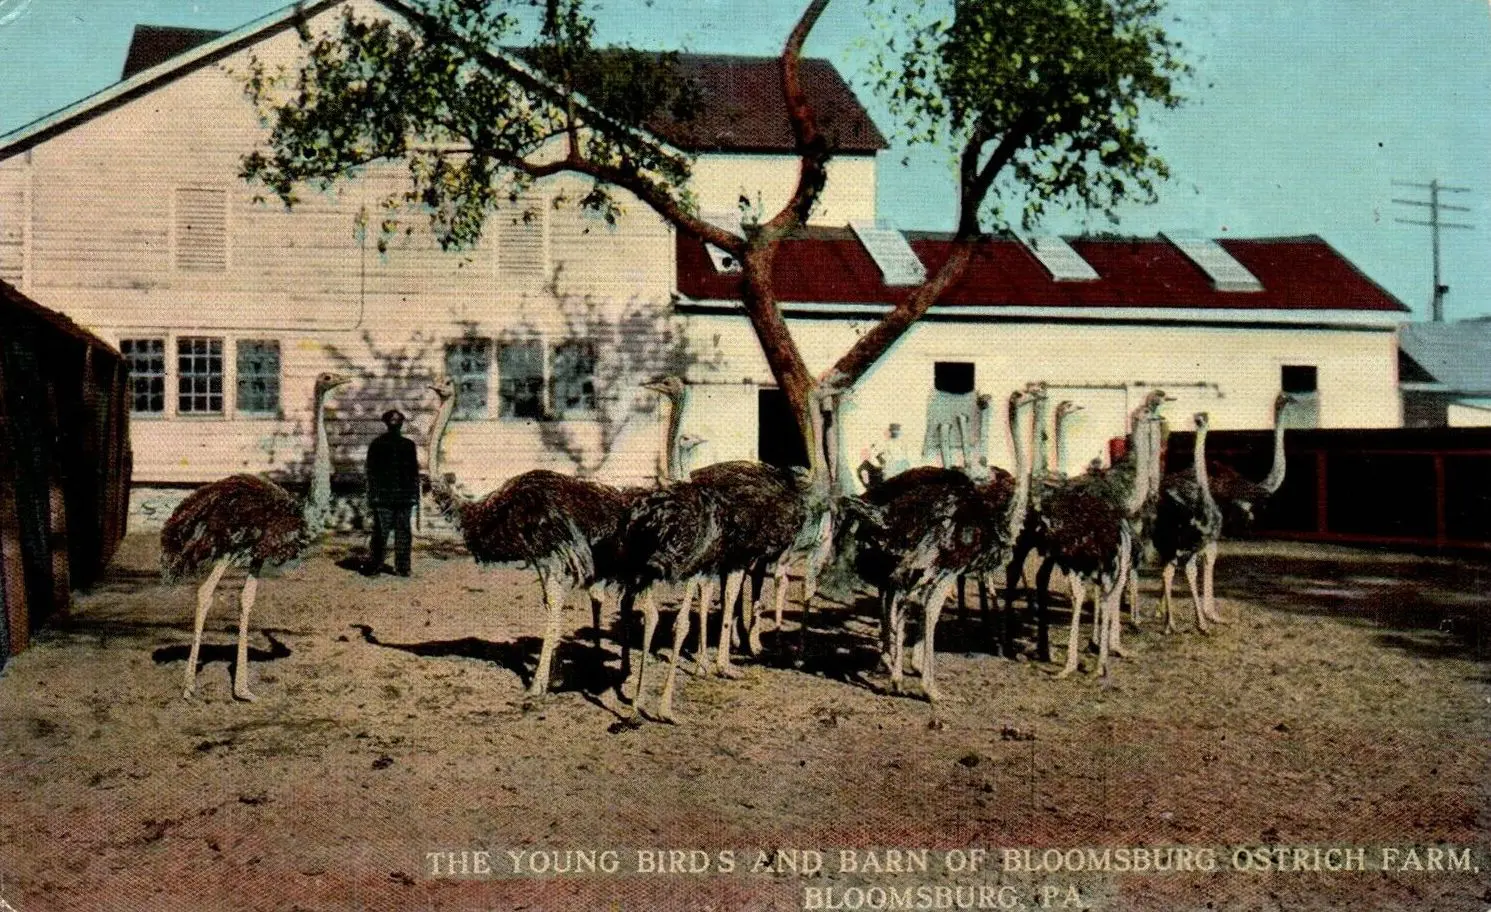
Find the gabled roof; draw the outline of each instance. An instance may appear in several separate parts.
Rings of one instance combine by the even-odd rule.
[[[682,122],[662,114],[645,125],[651,133],[680,149],[693,152],[793,153],[796,146],[782,99],[778,58],[691,54],[678,54],[680,73],[698,89],[699,110],[691,119]],[[343,0],[321,0],[303,7],[292,6],[231,32],[137,24],[125,60],[120,83],[0,139],[0,158],[14,154],[66,129],[284,30],[300,18],[316,15]],[[833,64],[822,59],[803,59],[801,73],[804,88],[816,107],[821,129],[839,154],[872,154],[888,147],[885,139]],[[414,19],[418,15],[398,0],[377,0],[395,14]]]
[[[1491,396],[1491,321],[1467,320],[1447,323],[1410,323],[1403,326],[1399,335],[1400,350],[1448,392],[1474,396]]]
[[[1070,245],[1100,276],[1092,281],[1057,281],[1023,244],[1013,239],[991,239],[979,245],[961,279],[943,294],[936,306],[945,313],[956,313],[959,308],[1060,308],[1092,311],[1095,316],[1114,309],[1301,312],[1328,310],[1374,314],[1391,319],[1407,310],[1401,302],[1365,276],[1321,238],[1308,236],[1276,239],[1225,239],[1219,244],[1262,282],[1261,292],[1218,291],[1200,268],[1172,244],[1159,238],[1069,239]],[[815,228],[783,242],[776,257],[775,292],[781,302],[832,305],[894,305],[905,298],[911,289],[886,286],[870,255],[848,230]],[[695,301],[739,301],[741,276],[716,271],[697,237],[678,235],[678,292]],[[934,275],[952,248],[947,234],[908,233],[911,247]]]
[[[147,25],[140,24],[135,27],[122,72],[121,80],[126,80],[137,73],[155,66],[227,33],[226,31]]]
[[[678,61],[683,77],[693,82],[700,94],[699,111],[685,123],[661,116],[646,124],[650,130],[680,148],[696,152],[795,153],[795,141],[783,99],[779,58],[692,54],[679,54]],[[873,154],[889,146],[856,95],[829,60],[808,58],[801,60],[800,75],[803,87],[817,114],[819,128],[828,139],[830,147],[840,154]]]
[[[142,47],[137,58],[133,45],[125,60],[127,70],[133,57],[140,68],[113,85],[0,137],[0,160],[13,156],[150,92],[294,26],[297,21],[315,16],[346,0],[316,0],[293,4],[229,32],[215,34],[202,30],[174,29],[170,31],[210,36],[166,59],[154,59],[169,46],[190,40],[190,34],[179,34],[151,43],[151,47]],[[397,0],[377,0],[395,13],[408,14]],[[137,28],[134,39],[141,38]]]

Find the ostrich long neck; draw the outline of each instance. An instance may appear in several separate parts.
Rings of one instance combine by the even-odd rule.
[[[455,397],[451,396],[441,401],[430,436],[427,463],[432,496],[443,516],[460,527],[462,519],[462,507],[467,503],[467,499],[456,493],[445,479],[441,462],[441,446],[455,406]]]
[[[1052,440],[1051,439],[1054,471],[1058,477],[1066,477],[1066,458],[1064,450],[1064,440],[1063,425],[1072,413],[1068,412],[1064,414],[1059,413],[1055,416]]]
[[[1195,435],[1193,459],[1194,465],[1194,471],[1200,494],[1203,503],[1211,505],[1215,503],[1209,484],[1205,455],[1205,445],[1208,428],[1206,424],[1199,425]]]
[[[681,430],[683,414],[688,400],[689,390],[685,387],[665,397],[669,407],[667,448],[665,459],[665,481],[675,481],[684,479],[681,437]]]
[[[313,426],[314,442],[310,486],[303,513],[308,526],[315,531],[322,529],[330,512],[331,498],[331,463],[329,441],[325,423],[325,406],[330,393],[330,389],[318,389],[315,394],[313,413]]]
[[[1259,485],[1270,494],[1276,492],[1282,485],[1285,478],[1286,466],[1286,459],[1284,445],[1285,428],[1282,418],[1283,410],[1281,405],[1276,411],[1275,420],[1273,461],[1269,473]]]
[[[1010,407],[1008,414],[1008,429],[1013,451],[1015,470],[1015,488],[1006,512],[1006,540],[1012,543],[1019,535],[1024,525],[1029,502],[1032,468],[1026,449],[1029,444],[1021,430],[1020,411],[1026,403]]]
[[[1034,411],[1032,437],[1033,456],[1032,479],[1038,482],[1043,481],[1050,476],[1050,454],[1046,446],[1051,442],[1048,437],[1046,411],[1046,396],[1038,394],[1032,401]]]
[[[1148,496],[1150,481],[1151,436],[1149,419],[1146,415],[1135,419],[1131,436],[1133,441],[1131,486],[1124,504],[1124,510],[1129,515],[1134,515],[1140,512]]]

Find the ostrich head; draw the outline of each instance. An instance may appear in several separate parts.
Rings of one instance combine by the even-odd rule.
[[[640,385],[644,388],[675,399],[682,394],[685,388],[685,384],[682,378],[675,375],[669,375],[651,379]]]
[[[318,397],[323,396],[331,390],[350,382],[352,378],[338,373],[328,371],[322,373],[317,376],[314,387],[314,394]]]
[[[454,397],[456,393],[456,388],[454,380],[447,376],[442,376],[433,381],[428,388],[436,395],[438,400],[443,403]]]
[[[1069,415],[1083,410],[1083,406],[1071,400],[1062,400],[1057,405],[1054,413],[1057,422]]]
[[[1206,412],[1198,412],[1193,417],[1197,431],[1206,431],[1209,427],[1209,414]]]
[[[1149,415],[1155,415],[1162,406],[1168,402],[1176,401],[1175,398],[1168,395],[1162,390],[1157,389],[1150,392],[1145,398],[1141,406],[1142,413]]]
[[[1288,405],[1297,401],[1296,397],[1286,392],[1280,392],[1276,397],[1274,404],[1274,414],[1276,419]]]

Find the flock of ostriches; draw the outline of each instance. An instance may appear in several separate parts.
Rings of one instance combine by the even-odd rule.
[[[934,704],[943,697],[936,680],[935,636],[941,610],[967,577],[983,584],[1004,570],[1006,602],[994,652],[1015,656],[1017,625],[1014,596],[1032,552],[1040,557],[1031,604],[1036,617],[1036,657],[1050,662],[1045,598],[1054,569],[1060,569],[1070,589],[1071,612],[1063,677],[1077,669],[1082,649],[1080,629],[1089,592],[1093,597],[1091,635],[1101,675],[1122,651],[1121,601],[1127,586],[1133,626],[1139,627],[1138,569],[1151,556],[1162,569],[1165,629],[1174,631],[1171,592],[1175,568],[1184,567],[1201,632],[1221,621],[1213,601],[1212,569],[1226,516],[1243,520],[1283,483],[1283,432],[1278,417],[1288,398],[1276,402],[1273,469],[1257,483],[1206,463],[1207,414],[1195,414],[1195,446],[1190,465],[1164,468],[1166,394],[1152,391],[1133,413],[1125,454],[1111,465],[1068,478],[1061,470],[1062,423],[1080,407],[1064,400],[1047,416],[1045,387],[1036,384],[1009,396],[1007,414],[1013,469],[919,467],[891,477],[858,496],[833,494],[805,472],[746,461],[717,463],[677,478],[676,442],[662,483],[656,488],[619,488],[546,470],[525,471],[482,499],[459,494],[441,468],[441,444],[455,404],[454,385],[444,378],[431,387],[441,403],[430,435],[428,465],[432,496],[479,564],[525,564],[537,572],[547,614],[541,649],[527,697],[540,698],[548,687],[565,604],[575,591],[589,591],[598,653],[603,589],[620,591],[623,692],[630,681],[630,619],[640,598],[644,618],[642,648],[629,703],[639,710],[658,617],[654,592],[661,583],[683,587],[666,679],[651,715],[669,721],[680,658],[697,607],[699,635],[694,657],[697,672],[736,676],[731,656],[737,602],[749,650],[759,652],[765,605],[756,604],[766,572],[774,573],[774,625],[780,630],[789,565],[804,569],[803,629],[819,575],[832,560],[880,593],[880,645],[892,692],[902,692],[907,665],[920,674],[922,693]],[[247,568],[241,598],[234,695],[252,701],[247,672],[247,627],[261,569],[301,557],[324,530],[330,499],[330,461],[323,414],[329,393],[349,379],[329,372],[315,384],[313,479],[304,502],[259,476],[237,475],[197,489],[172,515],[162,532],[162,567],[167,581],[204,572],[185,677],[185,695],[193,694],[203,626],[218,583],[230,565]],[[723,580],[723,616],[713,662],[704,631],[716,580]],[[673,378],[650,386],[672,400],[675,433],[681,383]],[[920,608],[920,643],[907,643],[907,614]]]

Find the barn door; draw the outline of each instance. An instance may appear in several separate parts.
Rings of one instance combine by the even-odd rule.
[[[790,405],[785,394],[779,388],[763,388],[758,391],[758,425],[757,454],[760,462],[784,467],[793,466],[809,467],[807,451]]]

